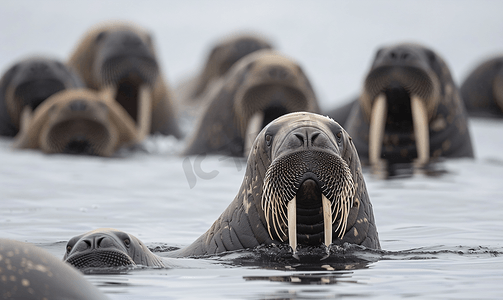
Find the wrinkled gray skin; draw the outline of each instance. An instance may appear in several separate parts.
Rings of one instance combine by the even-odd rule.
[[[267,228],[264,212],[261,207],[261,200],[265,175],[268,169],[278,156],[281,158],[285,153],[294,153],[298,151],[323,151],[341,157],[347,164],[356,187],[355,202],[350,211],[345,232],[342,238],[338,238],[334,227],[333,244],[341,245],[346,242],[380,250],[380,245],[374,219],[372,208],[366,188],[357,152],[351,138],[343,128],[331,119],[317,114],[303,112],[287,114],[277,119],[264,128],[257,137],[248,158],[247,168],[241,188],[233,201],[214,223],[208,231],[187,247],[170,254],[174,256],[194,256],[220,253],[227,251],[251,248],[261,245],[277,244],[281,242],[269,235]],[[300,138],[306,143],[299,143]],[[313,134],[318,136],[315,141]]]
[[[55,59],[40,57],[31,57],[18,62],[9,68],[4,74],[0,80],[0,135],[13,137],[19,132],[19,117],[24,106],[28,106],[34,109],[41,103],[50,96],[64,89],[85,87],[82,80],[59,61]]]
[[[475,68],[467,77],[461,86],[460,91],[467,111],[469,115],[474,117],[503,118],[503,56],[499,56],[485,61]]]
[[[77,270],[53,256],[44,250],[29,244],[7,239],[0,239],[0,299],[19,299],[28,300],[49,299],[62,300],[66,299],[81,300],[103,300],[108,298],[95,287],[85,279],[83,275]]]
[[[132,235],[119,230],[102,228],[74,237],[68,241],[65,254],[63,260],[79,269],[88,268],[98,268],[128,266],[140,265],[154,267],[166,267],[161,258],[155,255],[138,239]]]

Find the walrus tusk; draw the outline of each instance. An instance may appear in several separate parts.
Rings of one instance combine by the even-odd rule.
[[[138,110],[138,120],[137,124],[138,134],[138,138],[140,141],[146,138],[149,134],[151,130],[152,100],[152,95],[150,87],[146,85],[141,85],[139,89]]]
[[[292,197],[294,198],[288,203],[288,228],[289,244],[292,249],[294,254],[296,253],[297,243],[297,238],[296,217],[296,197]]]
[[[422,99],[414,95],[411,99],[411,107],[414,130],[414,133],[416,141],[416,147],[418,156],[416,162],[420,168],[423,166],[429,161],[429,154],[430,150],[429,143],[429,136],[428,115],[425,103]]]
[[[332,210],[330,201],[326,198],[326,196],[322,194],[322,204],[323,208],[324,224],[324,232],[325,244],[328,248],[332,241]]]
[[[385,94],[379,94],[372,108],[370,120],[369,139],[369,161],[372,166],[377,166],[380,160],[386,120],[387,114],[387,102]]]
[[[117,92],[117,88],[114,86],[107,86],[103,88],[100,91],[101,96],[108,102],[113,101],[115,101],[116,94]]]
[[[247,157],[251,149],[255,139],[259,133],[260,132],[264,117],[264,115],[263,111],[259,111],[252,115],[248,122],[244,137],[245,141],[244,148],[244,153],[245,157]]]

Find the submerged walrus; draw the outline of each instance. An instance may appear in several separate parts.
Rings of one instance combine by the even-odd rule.
[[[420,167],[439,157],[474,157],[467,121],[467,116],[457,88],[453,81],[449,70],[442,58],[430,49],[414,44],[399,44],[393,46],[381,48],[377,53],[371,68],[365,79],[362,94],[352,106],[346,105],[340,109],[350,112],[344,126],[353,139],[363,162],[376,166],[382,164],[383,160],[389,163],[408,163],[414,161]]]
[[[470,73],[461,86],[460,91],[468,113],[470,116],[479,117],[488,117],[503,118],[503,56],[498,56],[484,62],[477,67]]]
[[[66,246],[66,251],[63,260],[68,263],[79,269],[130,266],[140,265],[154,267],[166,267],[161,258],[155,255],[138,239],[132,235],[115,229],[107,228],[101,228],[76,236],[69,240]]]
[[[30,244],[6,239],[0,239],[0,299],[18,299],[29,300],[52,299],[94,300],[109,299],[103,294],[97,288],[87,281],[80,272],[44,250]]]
[[[234,200],[205,234],[200,237],[192,244],[172,254],[176,256],[189,256],[215,254],[227,251],[250,248],[262,245],[285,243],[289,244],[295,253],[298,244],[316,246],[348,243],[362,245],[369,248],[380,249],[379,241],[371,204],[362,173],[357,151],[348,133],[337,123],[328,117],[306,112],[299,112],[285,115],[278,118],[265,127],[256,138],[249,155],[246,172],[240,189]]]
[[[199,103],[200,98],[211,83],[223,78],[230,68],[240,59],[250,53],[263,49],[272,49],[271,43],[261,36],[252,34],[238,34],[225,39],[219,42],[212,48],[201,73],[189,82],[187,82],[180,87],[177,92],[188,104],[195,102]]]
[[[305,74],[296,62],[275,51],[266,49],[254,52],[244,57],[231,67],[220,86],[207,95],[207,106],[203,112],[193,135],[189,139],[184,153],[190,155],[210,153],[240,156],[246,154],[259,131],[270,122],[280,116],[292,112],[300,111],[319,112],[318,104],[313,90]]]
[[[58,153],[85,154],[103,156],[111,156],[119,147],[134,144],[140,142],[134,122],[123,108],[112,99],[88,89],[63,90],[44,101],[33,113],[29,107],[23,111],[21,129],[14,142],[14,147],[19,148],[41,149],[44,153]]]
[[[106,90],[130,115],[136,123],[141,138],[151,133],[158,132],[167,135],[173,135],[177,138],[181,137],[177,122],[170,92],[159,69],[159,63],[155,53],[151,34],[137,26],[119,23],[99,26],[89,31],[80,42],[71,56],[68,63],[83,79],[89,89]]]
[[[32,110],[36,108],[47,98],[57,92],[66,89],[83,87],[84,83],[75,73],[71,71],[57,59],[36,56],[24,59],[11,66],[4,74],[0,80],[0,135],[13,137],[18,133],[20,124],[20,117],[24,107],[30,107]]]

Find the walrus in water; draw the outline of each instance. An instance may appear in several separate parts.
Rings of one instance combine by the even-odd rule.
[[[119,147],[134,144],[140,142],[134,122],[123,108],[112,99],[107,99],[105,95],[101,95],[94,91],[86,89],[64,90],[45,100],[33,113],[29,107],[23,111],[21,129],[14,142],[14,147],[21,148],[41,149],[44,153],[59,153],[82,154],[105,156],[111,156]]]
[[[25,300],[54,299],[93,300],[109,299],[94,286],[86,280],[80,272],[44,250],[33,245],[8,239],[0,239],[0,299],[21,299]]]
[[[467,123],[467,116],[459,92],[452,79],[449,69],[441,57],[431,50],[422,46],[413,44],[399,44],[393,46],[381,48],[377,53],[371,68],[365,79],[362,94],[352,105],[344,105],[341,110],[350,111],[344,126],[353,139],[363,162],[379,167],[385,160],[388,164],[395,163],[411,163],[414,159],[417,166],[421,167],[439,157],[473,157],[472,145]]]
[[[107,228],[101,228],[76,236],[69,240],[66,246],[66,251],[63,260],[73,266],[79,269],[130,266],[140,265],[154,267],[166,267],[161,258],[155,255],[138,239],[132,235],[115,229]]]
[[[266,49],[251,53],[240,60],[232,66],[218,88],[214,89],[208,96],[207,103],[194,132],[188,141],[184,153],[190,155],[210,153],[237,156],[242,156],[247,153],[258,132],[270,122],[280,116],[292,112],[300,111],[319,112],[318,104],[313,90],[305,74],[296,62],[275,51]]]
[[[258,246],[284,243],[289,244],[295,253],[297,245],[318,246],[340,245],[346,243],[362,245],[369,248],[380,249],[380,245],[369,196],[367,192],[356,148],[347,132],[337,123],[328,117],[306,112],[296,112],[279,117],[264,128],[256,138],[249,154],[246,171],[240,190],[230,205],[214,223],[208,231],[186,248],[173,252],[172,256],[191,256],[215,254],[227,251],[250,248]]]
[[[470,73],[461,86],[460,91],[468,113],[470,116],[479,117],[484,117],[503,118],[503,56],[498,56],[484,62],[477,67]]]
[[[187,82],[177,89],[177,93],[184,102],[189,102],[183,104],[190,104],[199,103],[203,94],[210,84],[222,78],[237,61],[243,57],[253,52],[263,49],[272,49],[271,43],[259,35],[247,34],[237,34],[223,40],[214,45],[209,54],[203,69],[200,74],[193,79]]]
[[[75,73],[71,71],[57,59],[42,57],[31,57],[22,60],[11,66],[4,74],[0,80],[0,135],[13,137],[18,133],[20,124],[20,118],[23,108],[27,106],[33,110],[39,106],[45,99],[57,92],[66,89],[84,87],[82,80]]]
[[[72,68],[82,77],[88,88],[99,90],[105,90],[126,110],[136,123],[140,138],[145,138],[148,134],[157,132],[167,135],[174,135],[177,139],[181,137],[177,123],[171,95],[159,69],[159,63],[156,56],[151,35],[139,27],[127,24],[111,24],[96,27],[88,32],[78,45],[68,61],[68,65]]]

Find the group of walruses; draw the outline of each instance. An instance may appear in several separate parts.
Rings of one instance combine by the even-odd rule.
[[[404,43],[381,48],[377,53],[357,99],[332,111],[321,112],[311,84],[299,65],[295,61],[274,49],[270,42],[257,35],[237,35],[222,41],[213,48],[202,71],[172,90],[163,77],[150,33],[138,26],[127,23],[111,23],[93,28],[82,38],[66,63],[43,57],[33,57],[16,63],[4,73],[0,81],[0,135],[14,137],[13,147],[39,149],[47,153],[66,153],[111,156],[121,147],[141,143],[148,135],[156,133],[183,138],[178,119],[182,117],[195,121],[186,140],[185,155],[216,154],[248,157],[247,167],[241,188],[233,201],[206,233],[189,246],[169,253],[171,257],[202,256],[266,245],[288,245],[294,258],[300,259],[298,250],[304,247],[324,247],[330,254],[334,247],[354,244],[373,249],[381,249],[372,209],[363,176],[362,164],[377,170],[387,165],[406,164],[421,169],[443,157],[474,157],[466,116],[503,117],[503,56],[487,61],[473,71],[458,89],[444,60],[431,49],[415,44]],[[0,298],[62,295],[74,299],[106,299],[71,268],[32,246],[9,240],[0,240]],[[92,268],[137,265],[165,267],[165,263],[133,235],[114,229],[99,229],[72,238],[67,244],[64,260],[76,268]]]

